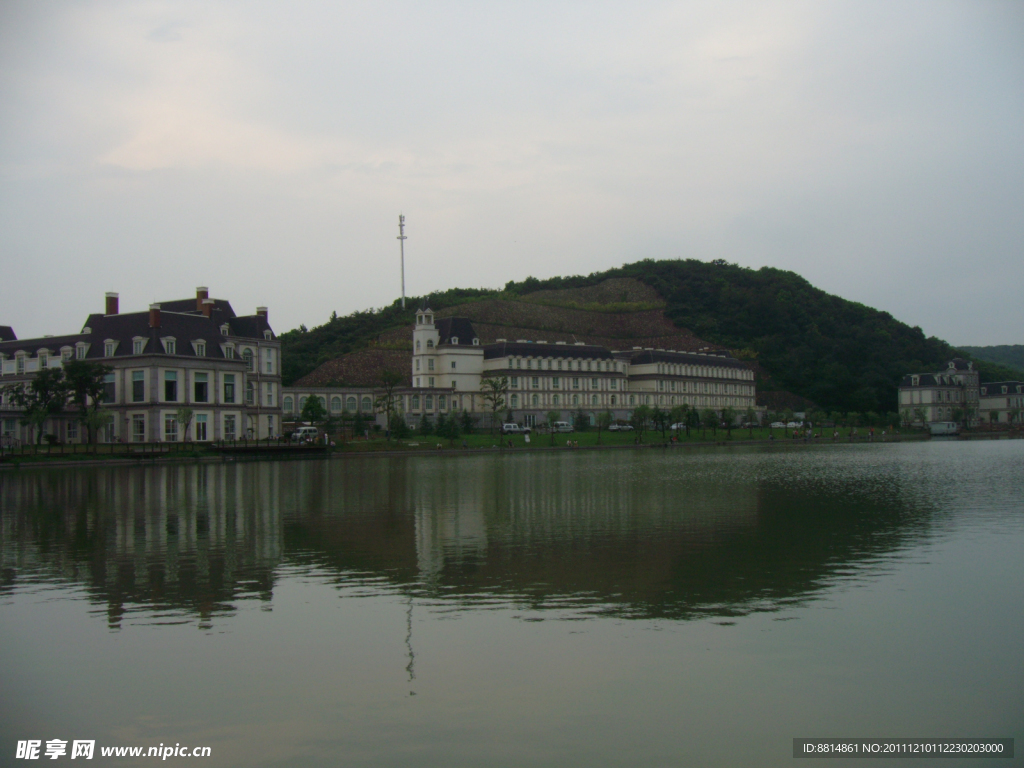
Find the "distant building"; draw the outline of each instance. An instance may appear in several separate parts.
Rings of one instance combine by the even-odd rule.
[[[948,363],[945,370],[933,373],[916,373],[905,376],[899,385],[899,410],[905,420],[918,423],[965,420],[971,425],[977,425],[979,416],[979,375],[972,362],[957,358]]]
[[[505,405],[497,416],[502,422],[510,411],[514,421],[531,427],[547,421],[546,413],[556,411],[560,420],[569,421],[580,411],[592,423],[599,412],[611,411],[615,419],[630,419],[633,409],[642,405],[669,410],[679,405],[718,411],[730,406],[739,416],[756,406],[754,374],[744,363],[722,352],[700,353],[637,347],[619,352],[595,345],[522,339],[481,344],[470,319],[454,317],[436,320],[431,309],[418,310],[413,335],[411,386],[398,389],[399,409],[413,426],[422,418],[467,411],[486,426],[491,415],[483,385],[485,378],[507,376],[509,387]],[[378,390],[373,387],[293,387],[284,389],[284,412],[299,414],[305,397],[319,396],[331,414],[371,410]]]
[[[252,316],[237,316],[227,300],[209,299],[206,287],[199,287],[195,298],[152,304],[147,311],[120,314],[118,293],[107,293],[105,313],[89,315],[80,333],[23,340],[9,339],[0,342],[0,386],[29,381],[43,368],[58,368],[70,360],[85,360],[110,366],[105,407],[115,416],[99,438],[105,442],[183,441],[185,434],[175,415],[185,405],[194,411],[187,438],[195,441],[276,436],[280,434],[280,345],[269,323],[267,309],[260,306]],[[35,440],[31,428],[20,424],[20,415],[6,394],[0,404],[0,434],[24,441]],[[44,424],[44,431],[64,442],[81,442],[87,438],[74,413],[66,412]]]
[[[979,412],[982,423],[1021,423],[1021,416],[1024,411],[1024,382],[1018,381],[1003,381],[983,384],[980,388]]]

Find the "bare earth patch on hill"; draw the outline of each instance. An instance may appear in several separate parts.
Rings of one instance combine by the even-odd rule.
[[[664,305],[663,301],[655,289],[633,278],[611,278],[597,285],[580,288],[538,291],[522,296],[522,300],[531,303],[567,306],[571,305],[635,303],[653,303]]]
[[[326,386],[330,385],[351,386],[375,386],[379,384],[382,372],[386,370],[393,370],[403,375],[403,386],[411,386],[412,349],[387,349],[371,348],[350,353],[324,363],[308,375],[297,380],[292,386]]]

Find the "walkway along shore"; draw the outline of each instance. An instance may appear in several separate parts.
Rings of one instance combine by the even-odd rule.
[[[159,454],[141,455],[137,457],[113,457],[70,461],[50,460],[43,457],[18,461],[5,461],[0,464],[0,472],[6,471],[94,466],[159,466],[204,463],[241,463],[263,461],[278,461],[343,460],[355,458],[378,458],[441,456],[473,456],[489,454],[514,455],[525,453],[587,451],[642,450],[669,450],[761,446],[788,448],[824,446],[883,444],[906,442],[917,442],[933,439],[926,434],[888,436],[884,439],[851,438],[810,440],[783,438],[778,439],[714,440],[696,442],[601,445],[570,447],[564,445],[504,447],[496,444],[492,447],[463,448],[459,447],[443,447],[439,449],[354,451],[339,450],[304,454],[268,452],[257,454],[233,455],[229,453],[202,456],[174,457]],[[958,439],[1021,439],[1002,433],[964,436]]]

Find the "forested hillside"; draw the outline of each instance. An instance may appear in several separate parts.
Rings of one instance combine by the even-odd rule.
[[[454,289],[428,297],[431,307],[440,314],[467,314],[493,335],[507,327],[510,339],[521,329],[543,330],[586,338],[611,334],[618,338],[633,338],[647,328],[672,341],[672,348],[691,348],[700,343],[723,347],[759,365],[761,391],[789,390],[829,410],[894,412],[898,382],[908,372],[937,370],[958,353],[949,344],[898,321],[889,314],[825,293],[794,273],[767,267],[755,270],[719,261],[648,260],[592,275],[510,282],[500,291]],[[411,324],[422,298],[410,299],[404,312],[397,303],[383,309],[354,313],[310,330],[302,328],[282,335],[286,384],[312,371],[317,365],[354,350],[369,347],[408,348],[409,341],[400,329]],[[1013,371],[986,361],[979,363],[983,381],[1015,378]],[[654,315],[663,316],[678,329],[669,338]],[[653,290],[627,286],[637,284],[612,278],[632,278]]]
[[[1024,345],[997,345],[993,346],[962,346],[958,348],[963,352],[979,360],[987,361],[1014,370],[1018,379],[1024,376]]]

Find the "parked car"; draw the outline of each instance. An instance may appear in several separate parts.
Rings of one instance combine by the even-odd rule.
[[[668,428],[672,431],[686,431],[686,423],[675,423]]]
[[[608,431],[633,431],[634,427],[629,424],[625,424],[613,423],[608,427]]]
[[[770,426],[774,429],[782,429],[786,428],[786,424],[782,422],[773,422]]]
[[[503,434],[523,434],[530,433],[531,431],[530,427],[522,427],[516,423],[507,423],[502,425],[500,432]]]
[[[791,421],[784,426],[790,429],[794,429],[799,428],[803,426],[803,422]]]
[[[552,431],[558,433],[571,433],[574,431],[572,426],[569,422],[561,421],[555,421],[552,426]]]

